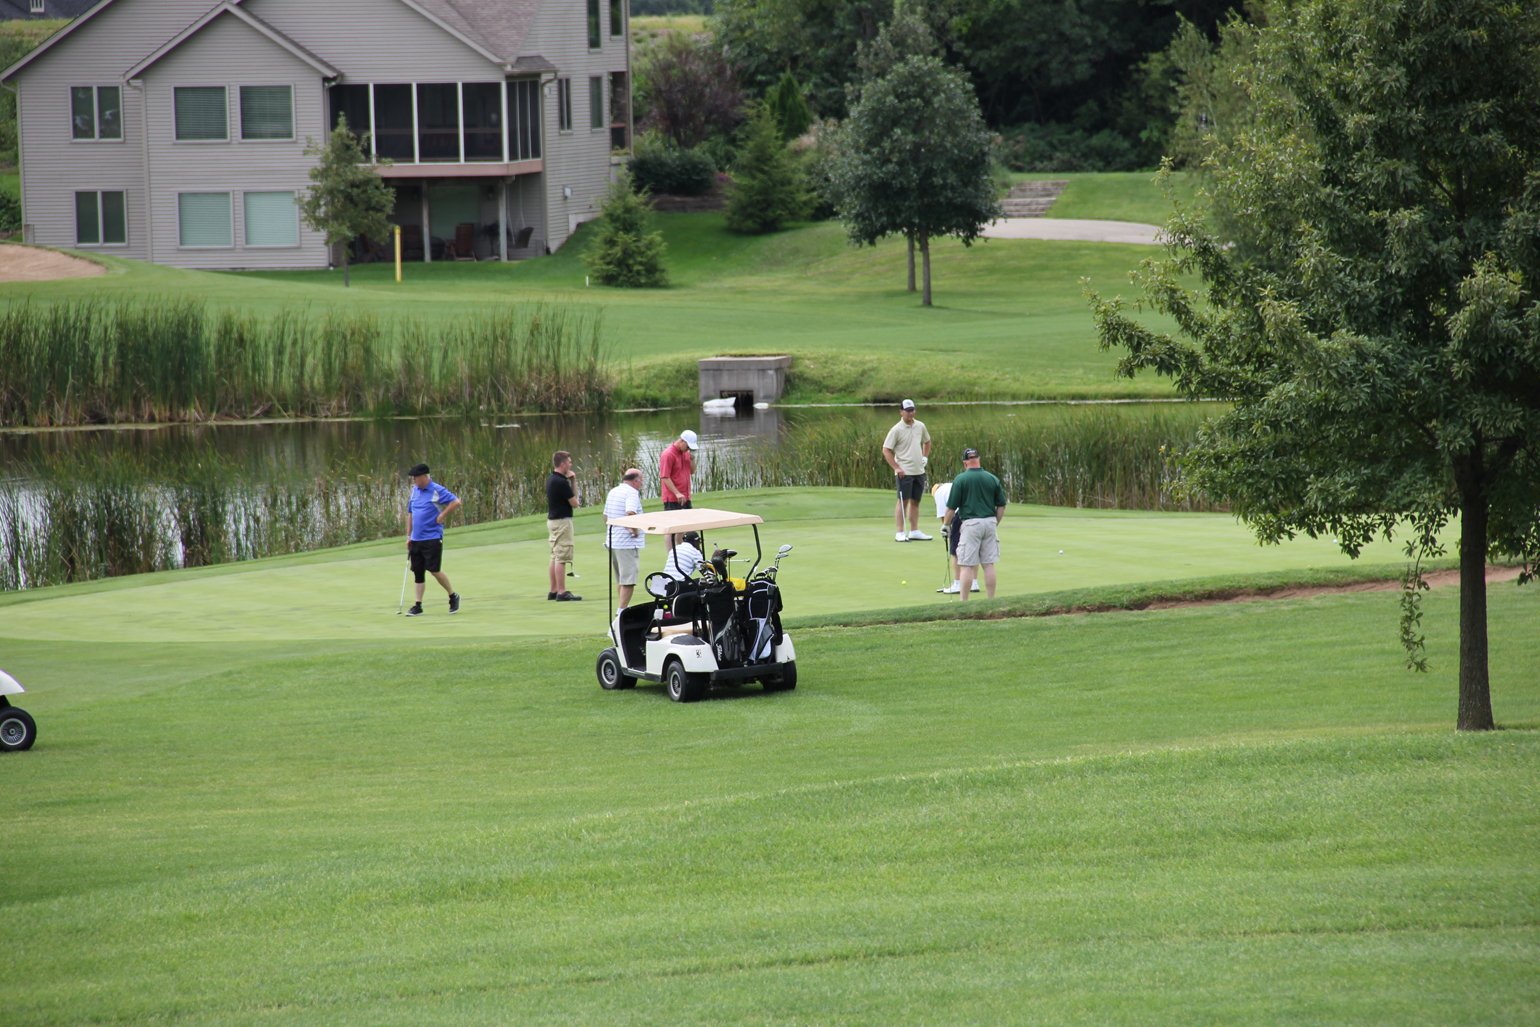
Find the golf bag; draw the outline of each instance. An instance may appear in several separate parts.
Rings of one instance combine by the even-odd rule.
[[[748,662],[763,662],[772,658],[775,645],[781,641],[782,633],[779,615],[782,605],[778,587],[773,581],[758,579],[749,583],[744,603],[752,642],[748,645]]]

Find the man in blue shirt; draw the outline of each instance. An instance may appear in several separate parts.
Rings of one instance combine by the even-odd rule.
[[[423,615],[422,601],[425,588],[425,573],[430,573],[449,595],[449,614],[459,613],[461,596],[453,590],[448,577],[441,572],[443,525],[450,514],[462,505],[461,500],[441,484],[432,481],[427,463],[418,463],[408,473],[413,485],[409,493],[406,527],[408,532],[407,546],[410,565],[415,577],[415,603],[407,612],[407,616]]]

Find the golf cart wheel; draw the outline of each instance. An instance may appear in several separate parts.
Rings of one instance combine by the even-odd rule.
[[[625,674],[617,653],[613,648],[607,648],[599,655],[596,667],[596,674],[603,689],[608,690],[628,689],[634,686],[635,679]]]
[[[35,742],[37,733],[34,719],[27,713],[19,708],[8,706],[0,710],[0,751],[23,751],[31,748]]]
[[[665,687],[671,700],[684,703],[698,701],[706,692],[706,683],[703,675],[687,673],[681,661],[674,659],[668,665],[665,675]]]
[[[796,689],[797,677],[796,666],[794,662],[785,665],[778,675],[761,679],[766,692],[778,691],[788,691]]]

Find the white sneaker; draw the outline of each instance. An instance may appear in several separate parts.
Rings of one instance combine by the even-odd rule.
[[[938,593],[945,594],[960,594],[960,582],[954,581],[950,586],[937,590]]]
[[[971,586],[971,592],[977,592],[981,591],[979,583],[976,579]]]
[[[932,540],[932,536],[917,530],[912,530],[908,532],[907,538],[911,540]]]
[[[903,532],[897,532],[895,535],[895,542],[906,542],[909,540],[907,535]]]

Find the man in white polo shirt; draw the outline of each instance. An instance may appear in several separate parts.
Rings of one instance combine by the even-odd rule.
[[[641,492],[643,487],[643,475],[640,469],[631,468],[624,471],[622,483],[608,491],[604,507],[605,533],[604,543],[609,552],[611,564],[616,576],[618,609],[627,609],[639,576],[641,550],[645,545],[645,534],[638,529],[610,526],[609,521],[642,512]]]
[[[914,401],[905,398],[901,404],[901,420],[889,430],[883,444],[883,457],[894,471],[898,497],[895,512],[896,528],[895,541],[929,540],[933,537],[919,530],[919,503],[926,490],[925,470],[931,448],[931,437],[924,423],[916,419]],[[909,527],[905,530],[906,513]]]

